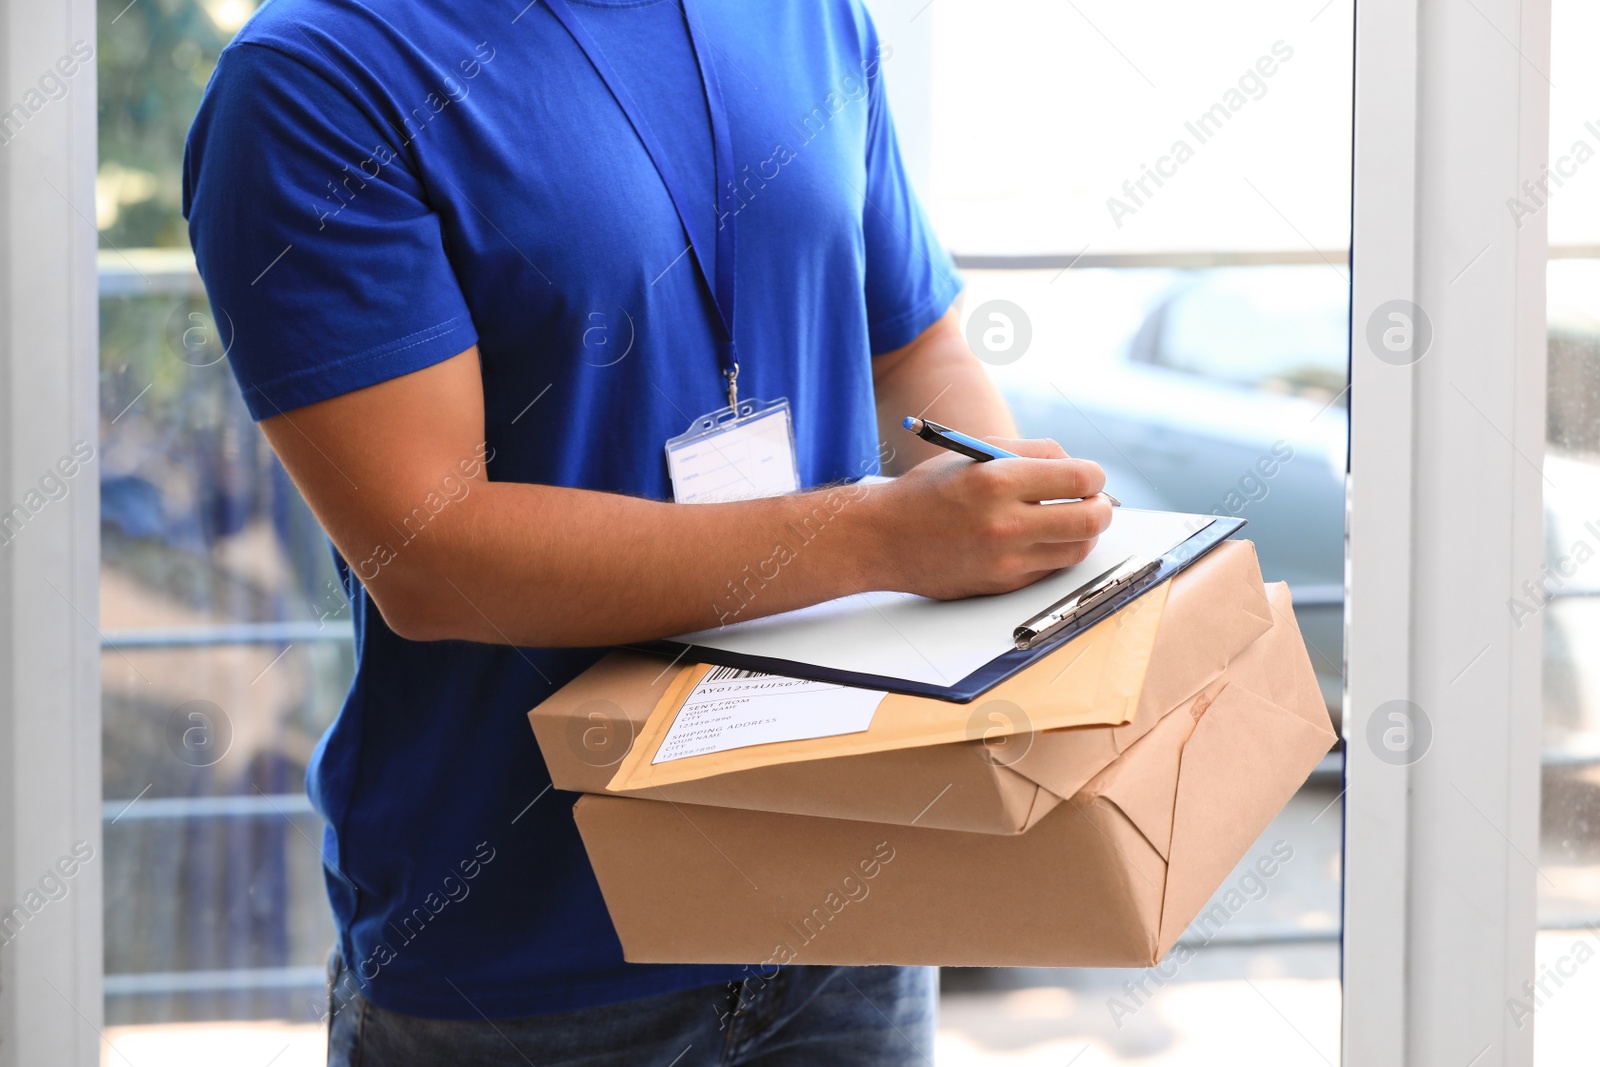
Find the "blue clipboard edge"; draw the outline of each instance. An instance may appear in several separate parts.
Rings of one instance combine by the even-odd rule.
[[[1218,517],[1162,556],[1158,569],[1114,599],[1095,607],[1047,642],[1028,650],[1011,649],[950,686],[822,668],[794,661],[755,656],[667,640],[638,643],[626,647],[682,658],[689,652],[695,653],[693,661],[913,695],[966,704],[1050,653],[1153,588],[1181,572],[1243,528],[1247,520],[1235,517]]]

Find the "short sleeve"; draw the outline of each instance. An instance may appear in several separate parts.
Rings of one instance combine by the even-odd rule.
[[[356,100],[302,61],[273,48],[240,43],[225,51],[189,135],[184,165],[184,210],[196,259],[230,363],[253,417],[258,420],[420,370],[469,348],[478,338],[444,246],[439,218],[428,205],[424,189],[394,141]]]
[[[869,33],[865,68],[869,80],[865,202],[863,220],[865,243],[865,294],[871,351],[875,356],[909,344],[944,314],[963,286],[954,264],[937,238],[917,198],[905,170],[883,84],[883,62],[888,49],[881,49],[875,33]]]

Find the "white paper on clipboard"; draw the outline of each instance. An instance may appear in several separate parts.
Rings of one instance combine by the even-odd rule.
[[[867,592],[784,613],[674,637],[673,641],[765,659],[804,663],[842,672],[949,686],[1013,648],[1013,628],[1128,556],[1162,556],[1213,522],[1216,516],[1120,508],[1086,560],[1012,593],[953,601],[937,601],[906,593]]]

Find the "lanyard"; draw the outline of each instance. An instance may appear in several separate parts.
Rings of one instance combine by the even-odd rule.
[[[701,76],[711,126],[718,211],[714,269],[707,270],[707,236],[702,232],[699,213],[691,209],[695,201],[687,197],[661,146],[632,97],[586,28],[582,25],[565,0],[546,0],[546,5],[579,46],[628,119],[659,174],[690,241],[691,250],[710,291],[717,314],[719,360],[727,385],[730,407],[737,411],[737,382],[739,367],[733,336],[735,301],[735,226],[738,206],[734,186],[731,139],[718,79],[710,55],[695,27],[689,0],[682,0],[686,27]]]

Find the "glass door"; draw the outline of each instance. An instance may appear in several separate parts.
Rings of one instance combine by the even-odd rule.
[[[1286,582],[1329,711],[1341,716],[1348,344],[1353,0],[1220,4],[1003,1],[994,3],[874,4],[890,56],[884,72],[925,203],[968,280],[962,322],[1029,435],[1048,436],[1101,463],[1127,505],[1243,516],[1269,582]],[[331,934],[318,859],[322,828],[300,789],[305,765],[351,674],[350,627],[320,533],[240,403],[194,268],[177,199],[183,138],[220,50],[254,10],[255,0],[178,0],[154,6],[108,0],[99,7],[100,147],[95,220],[100,230],[106,1037],[133,1061],[320,1063],[323,962]],[[1288,1065],[1338,1062],[1343,754],[1335,749],[1250,851],[1167,961],[1147,971],[944,971],[939,1064],[1039,1063],[1177,1065],[1222,1057]]]
[[[1581,1062],[1591,1054],[1596,1033],[1592,1007],[1600,993],[1600,931],[1600,650],[1600,336],[1600,168],[1591,163],[1600,147],[1593,106],[1600,78],[1585,48],[1600,29],[1600,11],[1575,0],[1554,0],[1548,171],[1534,176],[1506,202],[1506,211],[1522,226],[1545,215],[1549,229],[1546,453],[1543,460],[1544,566],[1508,599],[1507,610],[1517,627],[1543,626],[1542,781],[1538,934],[1533,972],[1519,976],[1505,1008],[1517,1028],[1533,1028],[1539,1067]]]
[[[932,21],[930,213],[969,283],[962,312],[968,339],[1005,392],[1026,436],[1048,436],[1105,466],[1109,483],[1129,506],[1243,516],[1268,582],[1286,582],[1330,713],[1341,717],[1348,350],[1353,13],[1352,3],[1062,4],[1008,0],[987,4],[930,4],[915,19]],[[1248,853],[1164,963],[1148,970],[944,970],[939,1064],[1187,1065],[1218,1061],[1326,1064],[1339,1061],[1342,753],[1334,750]]]
[[[226,362],[223,341],[232,328],[214,321],[194,266],[179,201],[183,141],[220,50],[256,8],[253,0],[193,0],[137,5],[111,0],[98,8],[100,146],[95,205],[100,251],[100,435],[106,1035],[111,1046],[138,1063],[269,1062],[280,1066],[322,1063],[325,960],[333,936],[321,870],[322,826],[304,792],[305,763],[343,698],[353,668],[350,618],[323,536],[244,408]]]

